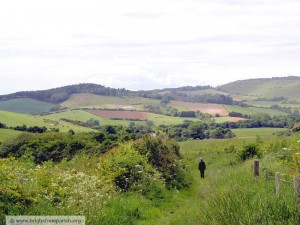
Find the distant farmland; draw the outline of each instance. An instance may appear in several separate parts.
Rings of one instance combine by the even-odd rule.
[[[148,117],[147,113],[142,112],[130,111],[124,111],[106,110],[85,110],[88,112],[98,116],[105,119],[115,119],[134,120],[147,120],[148,118]]]
[[[195,103],[180,101],[171,101],[171,104],[178,107],[185,108],[188,110],[195,111],[199,111],[203,113],[207,113],[213,115],[218,114],[223,116],[227,116],[228,114],[228,112],[224,106],[219,104],[201,103]]]

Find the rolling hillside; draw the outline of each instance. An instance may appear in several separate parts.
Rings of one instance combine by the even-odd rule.
[[[13,99],[4,101],[0,101],[0,110],[4,110],[8,111],[13,112],[28,114],[39,114],[45,112],[49,112],[55,105],[51,103],[45,102],[27,98],[20,98],[16,99]]]
[[[36,115],[29,115],[18,113],[16,113],[5,111],[0,110],[0,123],[7,124],[5,125],[9,127],[12,126],[20,126],[25,125],[29,127],[30,126],[40,126],[40,127],[44,126],[48,128],[49,129],[53,128],[57,128],[61,131],[66,132],[70,130],[71,129],[78,132],[86,132],[93,131],[92,129],[80,126],[77,126],[60,120],[52,119],[49,118]]]
[[[96,116],[84,111],[78,109],[101,109],[144,112],[148,114],[149,119],[153,121],[155,125],[167,123],[168,124],[175,124],[187,118],[174,117],[183,111],[197,111],[210,114],[214,117],[217,114],[222,117],[215,118],[217,122],[229,121],[236,121],[237,118],[228,117],[228,113],[232,112],[236,112],[249,115],[253,115],[259,113],[264,113],[272,116],[283,115],[287,115],[287,107],[291,107],[290,113],[300,108],[299,89],[300,91],[300,77],[287,77],[283,78],[256,79],[237,81],[221,86],[216,89],[209,86],[203,86],[172,88],[148,91],[128,91],[124,89],[120,89],[108,88],[101,85],[93,84],[80,84],[40,91],[19,92],[7,95],[0,96],[0,110],[6,110],[0,112],[0,121],[10,126],[22,125],[23,124],[30,126],[34,125],[45,126],[49,128],[56,124],[60,130],[67,130],[74,126],[60,120],[65,119],[84,121],[97,118],[101,125],[126,125],[130,123],[130,120],[113,120]],[[54,109],[58,112],[45,116],[30,116],[24,114],[39,114],[44,112],[48,112]],[[85,130],[88,128],[75,127],[75,130]],[[271,107],[275,105],[282,107],[282,109]],[[244,103],[253,107],[243,107]]]
[[[274,78],[262,79],[258,79],[242,80],[223,85],[217,88],[220,90],[230,93],[230,95],[235,95],[250,96],[264,98],[268,98],[283,97],[287,99],[299,99],[300,81],[300,77],[294,77],[290,77]]]

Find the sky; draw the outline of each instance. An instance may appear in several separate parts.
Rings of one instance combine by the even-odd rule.
[[[115,88],[125,88],[131,90],[145,90],[172,87],[204,85],[216,86],[243,79],[292,76],[300,76],[300,0],[150,0],[12,0],[0,2],[0,94],[12,93],[17,91],[40,90],[80,83],[94,83]]]

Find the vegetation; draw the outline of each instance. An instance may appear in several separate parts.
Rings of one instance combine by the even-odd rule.
[[[44,112],[48,112],[56,105],[54,105],[50,103],[39,101],[27,98],[19,98],[17,99],[13,99],[4,101],[0,101],[0,110],[4,110],[8,111],[13,112],[28,114],[39,114]]]
[[[64,160],[59,163],[48,161],[38,165],[34,164],[30,155],[24,155],[18,160],[12,157],[0,159],[1,177],[1,191],[0,198],[1,202],[0,209],[1,221],[6,214],[25,214],[44,215],[81,214],[86,215],[88,224],[115,223],[125,219],[126,223],[131,223],[145,218],[139,208],[141,204],[149,210],[157,208],[168,195],[168,190],[172,192],[173,188],[180,189],[189,185],[185,180],[185,174],[178,150],[178,145],[168,140],[147,137],[136,142],[123,144],[118,148],[99,156],[80,154],[69,161]],[[115,207],[121,200],[134,202],[135,208],[121,206],[112,209],[116,210],[123,207],[126,213],[122,212],[111,217],[110,211],[112,206]],[[169,154],[164,154],[165,150]]]
[[[12,94],[4,95],[0,96],[0,100],[7,100],[19,98],[30,98],[36,100],[48,102],[51,102],[55,104],[60,103],[68,99],[72,94],[79,93],[92,93],[94,94],[108,96],[108,95],[115,96],[119,96],[128,95],[129,91],[128,91],[124,89],[117,89],[105,87],[101,85],[91,84],[87,83],[83,83],[85,84],[72,85],[56,88],[47,90],[35,91],[27,91],[17,92]]]
[[[2,188],[0,197],[1,201],[0,211],[1,219],[7,214],[26,215],[30,214],[39,215],[85,215],[87,219],[87,224],[156,224],[231,224],[234,220],[234,224],[269,224],[284,223],[297,224],[298,216],[294,202],[292,185],[282,185],[281,196],[278,200],[275,194],[274,181],[265,182],[263,177],[254,180],[252,168],[253,160],[246,160],[242,163],[238,158],[239,151],[247,151],[254,146],[259,148],[261,153],[261,165],[272,173],[280,171],[284,179],[291,180],[291,174],[299,174],[299,164],[297,160],[299,149],[298,136],[281,138],[243,139],[189,141],[180,143],[180,153],[178,144],[171,140],[147,136],[134,142],[127,142],[112,150],[100,155],[87,155],[82,152],[68,161],[64,160],[56,163],[49,161],[36,165],[30,156],[25,154],[18,160],[12,157],[0,159],[1,177],[0,183]],[[199,157],[203,157],[207,165],[206,179],[200,181],[197,166]]]
[[[219,89],[228,93],[233,94],[237,94],[249,96],[253,96],[259,98],[265,98],[272,99],[277,98],[294,99],[298,98],[300,78],[293,76],[288,77],[281,77],[283,78],[278,77],[261,79],[253,79],[247,80],[237,81],[227,84],[220,86]]]
[[[20,134],[22,132],[8,129],[0,129],[0,146],[1,144],[1,143],[9,139],[14,138]]]
[[[85,215],[88,224],[247,224],[299,224],[299,212],[295,204],[292,184],[282,184],[280,198],[276,198],[273,180],[265,181],[263,177],[253,178],[253,159],[260,158],[260,173],[266,167],[271,175],[279,171],[283,179],[291,181],[293,175],[300,175],[300,134],[300,118],[296,108],[282,106],[282,101],[291,101],[292,95],[281,95],[243,96],[257,102],[270,101],[273,109],[227,105],[231,116],[245,117],[246,120],[235,122],[216,122],[217,118],[211,115],[170,106],[170,101],[173,97],[198,101],[201,98],[231,100],[231,96],[215,92],[211,95],[207,93],[195,94],[212,88],[210,87],[185,87],[160,91],[131,92],[121,89],[108,89],[102,86],[83,84],[74,87],[70,86],[46,91],[18,93],[24,97],[27,93],[32,99],[36,95],[50,102],[63,102],[55,108],[88,108],[99,107],[123,110],[130,107],[136,110],[145,110],[149,112],[149,120],[143,122],[106,120],[81,110],[67,110],[42,116],[36,116],[0,111],[0,222],[7,215]],[[297,78],[289,78],[285,80],[276,79],[262,80],[270,85],[265,89],[270,92],[278,80],[292,88],[291,80],[296,84]],[[200,180],[197,166],[200,156],[207,163],[206,178]],[[244,93],[255,87],[255,82],[249,81]],[[41,127],[43,132],[39,133]]]

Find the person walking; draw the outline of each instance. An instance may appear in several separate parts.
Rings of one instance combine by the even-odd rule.
[[[202,158],[201,157],[198,167],[199,171],[200,169],[200,174],[201,178],[204,178],[204,172],[206,168],[206,165]]]

